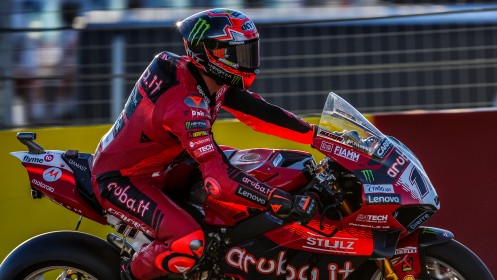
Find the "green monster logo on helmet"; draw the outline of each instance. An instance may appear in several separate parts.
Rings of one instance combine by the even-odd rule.
[[[208,24],[206,20],[202,18],[199,18],[190,32],[187,40],[193,43],[193,42],[197,37],[197,41],[195,45],[198,45],[203,37],[204,33],[210,28],[210,24]]]
[[[239,84],[237,83],[241,82],[241,77],[237,75],[234,75],[232,79],[232,82],[230,83],[235,84]]]

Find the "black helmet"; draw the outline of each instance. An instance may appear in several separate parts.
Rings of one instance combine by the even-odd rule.
[[[238,11],[227,9],[210,9],[191,16],[178,23],[179,32],[183,36],[186,52],[192,63],[210,77],[222,84],[227,84],[242,89],[248,89],[253,82],[259,71],[259,35],[253,22],[244,14]]]

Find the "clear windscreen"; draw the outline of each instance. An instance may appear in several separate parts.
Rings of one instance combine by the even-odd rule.
[[[334,93],[330,92],[326,101],[321,117],[320,124],[321,133],[318,134],[322,137],[327,138],[333,141],[337,141],[371,155],[380,144],[385,137],[382,133],[351,105],[346,101]]]

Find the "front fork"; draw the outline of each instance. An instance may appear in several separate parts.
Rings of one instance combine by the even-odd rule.
[[[375,261],[379,269],[382,273],[385,280],[398,280],[400,279],[395,272],[393,266],[388,259],[380,259],[382,260],[377,260]]]

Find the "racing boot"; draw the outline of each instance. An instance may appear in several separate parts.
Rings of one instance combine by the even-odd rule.
[[[169,276],[179,275],[186,273],[192,269],[203,254],[205,240],[202,230],[198,230],[173,241],[163,241],[155,240],[141,248],[133,257],[130,267],[133,271],[132,276],[138,279],[169,279]],[[124,266],[124,271],[127,266]]]
[[[199,230],[181,238],[173,242],[171,245],[170,251],[166,251],[158,256],[155,261],[156,266],[167,272],[170,272],[180,274],[187,272],[195,265],[198,259],[202,256],[204,247],[204,239],[203,232]]]

